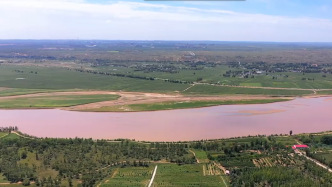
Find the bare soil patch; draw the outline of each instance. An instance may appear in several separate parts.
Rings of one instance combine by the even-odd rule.
[[[11,88],[1,87],[0,86],[0,91],[7,90]]]

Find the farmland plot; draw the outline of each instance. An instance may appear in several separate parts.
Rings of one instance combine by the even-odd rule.
[[[151,167],[134,167],[122,168],[118,169],[118,171],[113,173],[113,175],[102,184],[101,183],[100,187],[109,187],[113,186],[120,187],[143,187],[147,185],[148,184],[153,172],[154,166],[149,166]]]
[[[165,165],[159,165],[154,183],[153,182],[153,187],[167,187],[171,186],[176,187],[216,187],[225,186],[220,175],[204,175],[203,167],[206,167],[206,164],[200,165],[202,164],[188,165],[163,164]],[[215,173],[213,170],[210,174]]]

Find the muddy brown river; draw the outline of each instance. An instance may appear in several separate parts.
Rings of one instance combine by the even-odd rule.
[[[314,132],[332,130],[332,98],[298,98],[291,101],[268,104],[238,105],[229,105],[192,109],[188,109],[148,112],[118,113],[104,113],[82,112],[65,111],[52,109],[48,110],[0,110],[0,116],[1,126],[18,126],[20,130],[25,133],[40,137],[79,137],[99,139],[103,138],[105,139],[126,138],[139,140],[156,141],[179,141],[190,140],[213,139],[247,135],[288,133],[291,129],[293,133]]]

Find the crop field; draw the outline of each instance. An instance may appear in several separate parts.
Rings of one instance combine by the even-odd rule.
[[[212,94],[216,95],[233,94],[243,94],[258,95],[262,95],[283,96],[289,96],[304,95],[313,94],[313,92],[309,90],[296,90],[276,89],[269,89],[253,88],[233,87],[220,86],[202,85],[195,85],[189,89],[184,92],[184,93],[191,94]]]
[[[199,163],[205,163],[209,162],[209,159],[207,157],[207,153],[205,151],[192,149],[191,152],[192,150],[195,154],[196,159],[198,159]]]
[[[315,89],[325,89],[332,88],[332,75],[324,75],[327,76],[323,78],[321,73],[315,73],[305,74],[294,72],[272,73],[257,75],[253,78],[227,77],[223,77],[223,74],[230,70],[233,71],[237,71],[240,69],[230,68],[225,65],[219,65],[213,68],[207,66],[201,70],[189,70],[183,69],[178,72],[173,74],[161,72],[150,72],[136,71],[132,68],[119,67],[113,68],[106,67],[102,68],[96,68],[99,70],[110,72],[126,73],[134,75],[146,76],[155,77],[163,79],[172,79],[188,81],[195,81],[199,78],[203,78],[201,82],[206,83],[218,83],[228,85],[244,86],[253,87],[269,87],[292,88]],[[307,78],[314,79],[314,81],[302,80],[302,78]],[[277,77],[277,79],[273,79],[273,77]]]
[[[199,78],[203,78],[201,82],[206,83],[216,83],[228,85],[244,86],[253,87],[268,87],[291,88],[316,89],[332,89],[332,75],[324,75],[327,77],[322,77],[322,73],[315,73],[305,74],[293,72],[276,73],[272,73],[257,75],[253,78],[227,77],[223,77],[223,74],[230,70],[233,71],[237,71],[240,69],[230,68],[225,65],[219,65],[213,68],[206,67],[201,70],[181,70],[177,73],[172,74],[168,73],[160,72],[150,72],[136,71],[132,68],[118,67],[116,69],[107,67],[108,68],[98,68],[96,69],[109,72],[126,73],[135,75],[155,77],[163,79],[171,79],[187,81],[195,81]],[[314,81],[302,80],[302,78],[307,78],[314,79]],[[277,77],[277,79],[273,79],[273,77]]]
[[[85,73],[54,67],[28,66],[6,65],[1,65],[0,68],[0,87],[21,88],[32,89],[20,92],[18,89],[17,94],[45,92],[47,89],[52,90],[79,89],[110,90],[135,91],[146,92],[181,92],[187,90],[183,93],[192,94],[247,94],[270,95],[277,96],[284,95],[289,96],[313,94],[313,91],[307,90],[268,89],[250,88],[246,87],[263,87],[286,88],[319,89],[332,89],[332,75],[326,75],[323,79],[322,74],[318,73],[303,74],[286,72],[281,75],[274,73],[266,75],[259,75],[255,78],[223,77],[222,74],[229,70],[235,70],[224,65],[220,65],[214,68],[205,67],[201,70],[190,70],[184,69],[179,71],[179,73],[153,72],[135,71],[135,68],[121,67],[88,68],[98,71],[125,74],[135,76],[152,77],[157,78],[155,81],[132,78],[100,75],[99,74]],[[194,82],[201,78],[203,83],[209,83],[222,85],[239,86],[246,86],[244,87],[225,87],[206,85],[196,85],[190,89],[186,90],[190,85],[186,84],[165,82],[163,79],[167,79],[183,81],[190,81]],[[314,79],[314,81],[302,80],[302,78],[307,78]],[[4,90],[0,95],[6,95],[9,91]],[[330,94],[330,91],[321,91],[322,94],[326,93]],[[277,80],[271,78],[279,76]],[[19,72],[14,71],[19,69]]]
[[[243,156],[240,158],[230,158],[225,160],[221,162],[221,165],[227,168],[231,168],[246,167],[253,167],[255,166],[253,162],[252,163],[252,158],[254,157],[247,157],[249,156],[245,157]]]
[[[274,137],[274,138],[276,142],[276,143],[280,143],[286,146],[292,146],[297,144],[297,142],[293,139],[295,138],[288,137],[284,137],[276,136],[278,137]]]
[[[2,138],[3,139],[9,140],[13,139],[17,139],[22,138],[16,134],[12,133]]]
[[[222,171],[215,165],[211,163],[206,163],[202,165],[203,167],[203,174],[204,176],[209,175],[216,175],[221,176],[219,175],[223,174],[223,171]]]
[[[260,168],[265,167],[283,166],[295,165],[298,163],[292,157],[287,155],[288,156],[278,154],[276,155],[272,155],[269,157],[264,157],[257,159],[253,159],[253,162],[255,166]]]
[[[167,102],[148,104],[137,104],[125,105],[105,106],[100,108],[92,109],[86,109],[86,111],[103,112],[123,112],[130,111],[128,112],[143,111],[147,111],[168,110],[178,109],[195,108],[206,107],[222,105],[246,104],[254,104],[271,103],[275,102],[288,101],[287,99],[264,99],[262,100],[250,100],[228,101],[191,101],[171,102]]]
[[[80,91],[78,90],[56,90],[40,89],[20,89],[12,88],[14,89],[10,89],[0,90],[0,97],[9,96],[24,95],[31,94],[42,93],[59,92],[77,91]]]
[[[148,183],[152,176],[152,171],[153,173],[154,166],[149,166],[151,167],[132,167],[124,168],[114,169],[115,171],[110,178],[107,178],[105,182],[100,185],[100,187],[114,187],[112,186],[121,187],[143,187],[147,186]]]
[[[116,95],[63,95],[61,96],[42,96],[38,97],[22,98],[17,98],[2,100],[0,98],[0,108],[4,108],[8,109],[13,108],[43,108],[62,107],[73,106],[83,104],[98,102],[118,99],[120,97]]]
[[[220,175],[204,175],[203,170],[203,164],[187,165],[164,164],[159,164],[158,168],[154,182],[152,186],[155,187],[167,187],[171,186],[176,187],[220,187],[225,186],[222,180]]]
[[[325,91],[319,91],[316,93],[323,95],[331,95],[332,94],[332,90],[327,90]]]
[[[330,150],[326,151],[318,152],[315,154],[319,157],[323,158],[327,163],[331,163],[332,161],[332,151]]]
[[[0,87],[20,88],[31,89],[50,89],[54,90],[71,89],[83,89],[106,90],[138,91],[149,92],[168,92],[181,91],[187,88],[189,85],[171,83],[155,80],[156,81],[143,80],[111,76],[98,75],[86,73],[81,73],[53,67],[37,67],[23,66],[1,65],[0,68]],[[14,72],[18,69],[24,73]],[[30,71],[37,72],[36,74],[29,73]],[[18,78],[25,78],[23,79],[16,79]]]
[[[0,138],[8,134],[9,133],[4,132],[0,132]]]

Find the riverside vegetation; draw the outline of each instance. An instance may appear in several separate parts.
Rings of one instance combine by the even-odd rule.
[[[144,186],[148,184],[155,166],[159,166],[152,186],[212,186],[300,186],[305,187],[332,186],[332,173],[302,155],[295,154],[291,146],[300,142],[306,142],[311,148],[306,151],[307,155],[331,166],[332,135],[328,132],[292,135],[276,134],[267,136],[262,135],[224,139],[192,141],[184,142],[148,142],[125,139],[109,140],[98,140],[77,138],[71,139],[47,138],[40,138],[21,133],[17,127],[0,127],[0,186],[11,186],[16,185],[49,187],[66,186],[90,187],[95,186],[124,186],[129,187]],[[230,174],[225,174],[226,170],[230,170]]]

